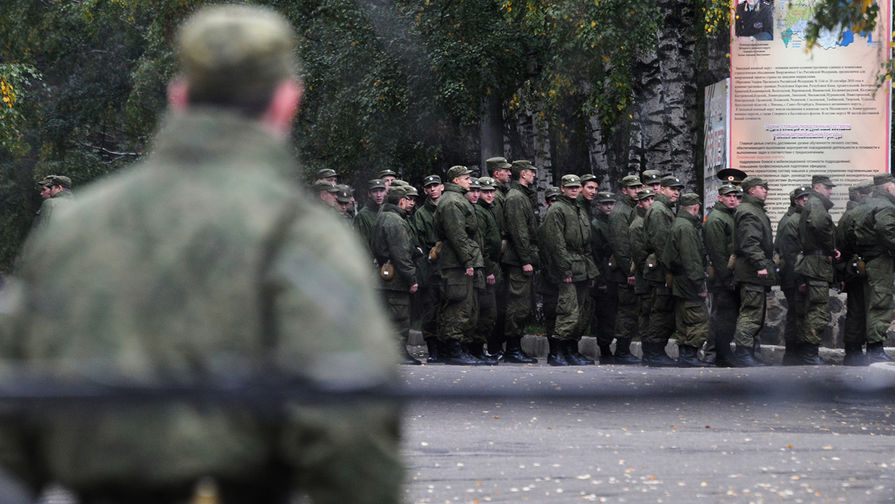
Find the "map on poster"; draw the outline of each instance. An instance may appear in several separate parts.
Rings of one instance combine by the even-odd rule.
[[[809,22],[814,16],[814,6],[818,0],[791,0],[784,3],[783,10],[785,14],[779,22],[778,28],[781,34],[781,38],[786,48],[804,48],[806,38],[805,31]],[[838,28],[834,30],[821,30],[815,46],[825,50],[835,49],[848,46],[854,43],[865,43],[869,45],[879,43],[874,41],[872,32],[867,32],[856,34],[847,28],[842,30],[841,41],[839,35],[840,31]]]

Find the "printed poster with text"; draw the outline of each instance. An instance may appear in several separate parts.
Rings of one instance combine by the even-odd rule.
[[[891,29],[891,0],[878,0],[880,12],[875,31],[868,33],[854,33],[846,29],[840,39],[838,30],[822,33],[812,50],[806,51],[805,29],[813,16],[815,0],[732,0],[737,13],[731,27],[730,130],[728,152],[731,167],[765,178],[770,186],[766,206],[774,227],[789,205],[789,192],[799,185],[809,185],[813,174],[827,174],[836,184],[832,198],[835,204],[831,212],[837,220],[845,208],[848,197],[847,187],[881,172],[890,171],[890,82],[879,85],[880,68],[888,58]]]

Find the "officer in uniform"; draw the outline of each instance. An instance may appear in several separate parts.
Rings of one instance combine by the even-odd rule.
[[[750,37],[755,40],[764,41],[769,41],[773,39],[773,13],[774,7],[772,2],[765,0],[746,0],[736,6],[736,14],[735,35],[738,37]]]
[[[707,260],[703,241],[700,235],[700,199],[696,193],[686,193],[680,197],[677,214],[662,253],[662,263],[666,265],[671,276],[671,287],[675,302],[675,323],[679,355],[677,363],[679,367],[702,367],[707,365],[698,359],[697,353],[707,339],[709,316],[705,301],[707,296],[706,273]]]
[[[73,194],[71,190],[71,180],[68,176],[50,175],[38,182],[40,189],[40,194],[43,199],[41,206],[38,210],[36,220],[34,224],[35,229],[45,226],[50,220],[52,215],[59,207],[67,205],[73,199]]]
[[[484,282],[481,271],[484,266],[475,210],[465,196],[471,185],[470,170],[464,166],[452,166],[446,174],[445,190],[435,211],[435,230],[443,245],[437,259],[442,281],[442,302],[438,320],[439,360],[449,365],[481,365],[486,363],[463,350],[463,343],[470,342],[477,323],[477,307],[474,288]]]
[[[737,284],[741,302],[734,335],[736,345],[733,364],[737,367],[750,367],[766,365],[755,358],[755,348],[759,343],[759,334],[764,325],[766,312],[766,292],[774,285],[778,283],[775,263],[773,259],[773,240],[771,226],[765,210],[765,201],[768,191],[768,183],[761,178],[756,176],[747,176],[741,184],[745,196],[734,214],[735,229],[734,240],[734,279]]]
[[[857,252],[864,262],[863,286],[866,317],[867,343],[867,360],[872,363],[892,361],[883,348],[886,338],[886,333],[892,319],[892,301],[893,255],[895,255],[895,180],[890,173],[874,175],[874,193],[865,210],[856,216],[854,226]]]
[[[385,384],[394,380],[396,356],[391,327],[377,298],[361,242],[331,213],[316,204],[294,183],[296,167],[288,140],[302,90],[296,71],[296,37],[287,20],[273,11],[262,7],[226,5],[199,9],[179,30],[176,38],[180,75],[169,87],[169,108],[149,156],[134,167],[84,189],[70,207],[27,241],[15,284],[3,289],[0,350],[7,362],[40,363],[62,380],[104,382],[126,377],[129,386],[189,386],[279,375],[288,382]],[[222,502],[286,503],[295,492],[304,492],[316,503],[398,503],[402,500],[399,412],[395,406],[370,402],[276,405],[277,415],[254,416],[250,409],[173,399],[164,402],[94,406],[32,418],[4,416],[0,423],[0,461],[34,490],[53,480],[74,491],[82,504],[189,502],[197,481],[214,478]]]
[[[864,366],[869,363],[862,348],[866,342],[866,317],[861,272],[864,268],[864,261],[857,253],[854,226],[857,216],[866,210],[874,184],[871,179],[849,187],[850,198],[846,211],[841,217],[836,227],[836,242],[842,256],[838,273],[846,294],[846,309],[844,339],[845,355],[842,364],[852,366]]]
[[[371,252],[373,245],[371,240],[373,226],[380,208],[385,200],[387,188],[381,179],[371,179],[368,183],[368,198],[363,207],[354,218],[353,223],[353,227],[360,235],[363,241]]]
[[[644,227],[648,255],[644,276],[651,286],[651,295],[649,306],[648,326],[642,340],[644,351],[644,364],[653,367],[672,367],[676,365],[675,361],[668,357],[664,349],[675,328],[674,311],[674,300],[666,277],[667,265],[662,263],[662,256],[674,219],[672,208],[679,198],[683,183],[675,176],[669,175],[662,178],[660,191],[644,217]]]
[[[389,189],[386,201],[382,206],[374,224],[372,244],[374,256],[381,267],[379,287],[392,320],[398,330],[400,354],[402,358],[402,364],[421,364],[407,350],[410,327],[410,310],[411,296],[417,292],[419,285],[416,266],[414,262],[415,256],[421,255],[416,246],[414,233],[407,219],[409,210],[413,207],[414,195],[405,187],[393,187]]]
[[[787,302],[787,312],[784,332],[785,352],[782,361],[783,365],[802,365],[797,350],[799,322],[804,319],[804,311],[805,305],[803,301],[803,280],[795,271],[795,264],[802,249],[799,237],[799,226],[804,205],[807,202],[811,187],[802,186],[794,189],[790,194],[791,205],[778,224],[774,247],[781,260],[780,275],[781,288]]]
[[[635,217],[634,209],[636,205],[638,192],[643,186],[638,175],[627,175],[621,179],[621,194],[609,215],[609,224],[611,253],[609,267],[610,273],[607,281],[615,283],[618,292],[616,321],[614,329],[616,340],[616,353],[621,349],[629,349],[632,339],[637,335],[638,325],[638,301],[634,290],[635,274],[635,267],[632,261],[632,249],[630,237],[630,226]]]
[[[524,363],[536,363],[537,359],[524,354],[521,347],[524,325],[530,314],[532,303],[532,280],[538,260],[537,215],[535,211],[536,195],[533,187],[537,169],[528,161],[514,161],[511,165],[513,177],[504,205],[504,231],[507,242],[507,247],[501,259],[506,274],[507,296],[505,319],[505,335],[506,349],[504,357],[505,362]]]
[[[546,274],[557,287],[557,300],[555,332],[551,345],[548,361],[551,365],[593,365],[594,361],[583,356],[578,352],[579,341],[589,321],[588,302],[589,291],[599,273],[592,259],[590,229],[590,220],[577,201],[582,186],[578,175],[568,174],[561,178],[561,194],[555,203],[548,208],[543,224],[543,239],[541,243],[549,257]]]
[[[730,366],[732,359],[730,344],[732,340],[739,306],[739,302],[733,278],[732,262],[734,233],[734,212],[739,205],[742,194],[740,187],[727,182],[719,188],[719,200],[709,214],[703,227],[704,244],[709,258],[709,275],[708,286],[711,297],[711,309],[709,331],[704,349],[705,362],[722,367]]]
[[[831,320],[829,290],[834,278],[833,262],[838,261],[841,255],[835,244],[835,226],[828,210],[834,206],[830,198],[834,185],[828,176],[814,175],[812,179],[812,188],[803,209],[799,224],[799,237],[803,258],[796,265],[795,270],[804,280],[805,287],[803,317],[797,335],[797,354],[802,365],[824,365],[817,352],[825,330],[829,325]]]
[[[434,173],[425,177],[423,182],[424,186],[423,190],[427,197],[425,203],[413,214],[411,221],[417,235],[417,242],[422,249],[424,254],[418,261],[418,269],[420,273],[421,282],[420,292],[416,299],[419,301],[421,310],[421,331],[427,346],[428,352],[427,362],[432,363],[438,362],[437,316],[441,302],[440,291],[441,278],[437,266],[437,262],[429,259],[439,240],[435,227],[435,221],[434,217],[437,205],[444,191],[444,186],[440,177]]]

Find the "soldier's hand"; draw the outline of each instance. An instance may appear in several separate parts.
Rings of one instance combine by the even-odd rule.
[[[495,285],[496,281],[496,279],[494,274],[493,274],[486,276],[486,281],[487,285]]]
[[[525,274],[529,275],[533,274],[534,269],[532,265],[533,264],[526,264],[522,266],[522,270]]]
[[[564,284],[565,283],[572,283],[572,277],[567,277],[563,279]]]
[[[841,257],[841,251],[837,249],[834,249],[834,258],[838,261]]]
[[[768,270],[767,268],[763,268],[763,269],[757,271],[757,276],[760,278],[766,278],[768,275]]]
[[[698,294],[700,298],[701,297],[703,298],[707,297],[707,291],[703,291]]]
[[[474,268],[470,267],[468,268],[467,268],[465,272],[466,276],[473,277],[474,275]]]
[[[635,276],[630,276],[628,277],[627,278],[627,283],[629,286],[633,286],[635,283]]]
[[[806,292],[807,286],[806,284],[800,284],[798,287],[799,292],[803,293]]]
[[[418,291],[419,285],[416,283],[414,283],[410,288],[410,290],[409,290],[411,294],[415,293]]]
[[[594,280],[590,280],[589,285],[590,288],[592,288],[596,285],[596,281]]]

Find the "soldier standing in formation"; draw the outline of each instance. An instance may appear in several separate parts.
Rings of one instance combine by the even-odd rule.
[[[711,297],[711,310],[708,336],[704,350],[706,363],[725,367],[733,365],[730,347],[733,337],[739,305],[739,299],[733,275],[734,214],[743,195],[740,187],[731,183],[721,184],[718,202],[709,214],[703,227],[705,247],[709,260],[708,286]]]
[[[380,208],[385,201],[387,188],[381,179],[371,179],[368,184],[368,198],[363,207],[354,218],[353,223],[353,227],[360,235],[362,240],[367,246],[371,252],[373,247],[372,238],[373,226]]]
[[[778,224],[774,247],[781,263],[779,272],[781,289],[786,300],[788,309],[784,329],[784,337],[785,349],[783,360],[783,365],[799,365],[801,360],[798,355],[798,329],[804,308],[803,293],[800,288],[801,282],[798,275],[795,271],[795,265],[801,250],[801,246],[799,238],[799,225],[803,209],[809,195],[810,187],[802,186],[794,189],[790,194],[790,207],[780,220]]]
[[[632,340],[638,333],[638,300],[635,290],[635,265],[632,260],[632,246],[630,238],[630,226],[635,217],[634,209],[637,204],[638,190],[643,187],[640,178],[635,175],[627,175],[621,181],[621,196],[609,215],[610,245],[611,249],[609,281],[615,282],[618,291],[616,321],[614,330],[616,339],[616,353],[621,348],[628,348]]]
[[[866,317],[862,278],[864,271],[864,260],[857,253],[854,230],[855,217],[864,211],[874,186],[873,180],[863,182],[849,188],[850,199],[845,213],[841,216],[836,229],[836,242],[841,252],[840,276],[846,295],[846,310],[844,338],[845,355],[843,365],[862,366],[869,363],[863,351],[863,347],[866,342]]]
[[[439,201],[444,191],[444,186],[440,177],[433,174],[424,178],[424,192],[427,196],[425,203],[413,214],[412,223],[417,235],[417,241],[423,252],[423,256],[418,260],[418,268],[421,272],[420,278],[422,282],[418,298],[421,314],[421,331],[428,350],[427,361],[431,363],[438,362],[438,324],[437,320],[439,308],[441,301],[441,278],[437,263],[434,258],[430,260],[430,256],[434,256],[434,251],[439,240],[435,225],[435,212]]]
[[[483,247],[484,270],[485,282],[483,287],[477,290],[477,297],[479,308],[479,318],[477,326],[477,342],[471,353],[475,356],[494,364],[498,362],[496,349],[500,346],[493,339],[493,333],[497,318],[496,293],[502,281],[502,273],[500,265],[501,232],[494,214],[493,207],[496,190],[494,178],[483,177],[478,180],[480,196],[475,206],[476,216]],[[483,343],[487,343],[489,352],[485,353]]]

